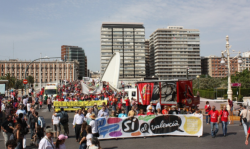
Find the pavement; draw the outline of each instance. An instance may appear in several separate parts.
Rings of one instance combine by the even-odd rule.
[[[203,134],[200,138],[196,137],[182,136],[155,136],[144,138],[127,138],[123,139],[123,138],[118,139],[102,140],[100,141],[102,149],[132,149],[160,149],[165,148],[178,149],[182,148],[189,149],[189,148],[196,149],[222,149],[226,148],[231,149],[239,148],[238,149],[250,148],[250,145],[246,146],[245,144],[245,137],[243,127],[238,125],[240,123],[235,121],[234,124],[228,125],[228,135],[225,137],[223,137],[222,132],[221,124],[220,124],[218,133],[216,138],[212,138],[210,134],[210,126],[204,123],[203,130]],[[70,124],[69,125],[70,132],[69,137],[66,141],[66,149],[79,149],[79,143],[75,139],[74,131],[71,123],[73,120],[74,113],[70,111],[69,115],[70,119],[69,120]],[[43,116],[46,122],[46,125],[51,125],[51,117],[53,112],[49,112],[45,107],[42,109],[38,110],[40,116]],[[27,145],[28,145],[26,149],[35,149],[36,147],[29,146],[30,142],[30,133],[27,137]],[[4,143],[2,134],[0,136],[0,145],[1,149],[3,148]],[[52,139],[55,141],[57,139]]]

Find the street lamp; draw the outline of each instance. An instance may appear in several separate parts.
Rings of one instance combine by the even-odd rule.
[[[62,58],[60,57],[47,57],[43,58],[38,58],[32,61],[26,66],[25,73],[25,80],[26,78],[27,71],[29,67],[29,65],[38,60],[40,60],[40,67],[41,65],[41,60],[44,59],[53,59]],[[41,66],[40,68],[40,91],[41,89]],[[26,83],[25,85],[25,96],[26,94]]]
[[[226,50],[221,52],[222,54],[221,63],[220,61],[221,65],[225,65],[226,61],[225,63],[225,58],[227,58],[227,60],[228,66],[227,64],[228,70],[228,89],[227,93],[228,95],[228,99],[232,100],[232,94],[233,94],[231,86],[231,76],[230,69],[231,71],[230,64],[230,51],[229,51],[231,47],[231,44],[229,47],[229,38],[227,34],[226,39]],[[242,63],[242,59],[240,55],[242,53],[238,52],[236,53],[238,53],[234,58],[238,57],[236,58],[238,58],[238,63],[240,64]],[[235,53],[234,49],[233,52],[234,53]],[[224,55],[225,53],[226,57]]]
[[[196,76],[198,80],[198,90],[199,88],[199,80],[200,76],[198,75]]]

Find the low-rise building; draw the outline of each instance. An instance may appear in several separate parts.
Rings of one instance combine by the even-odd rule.
[[[202,75],[208,75],[212,77],[220,78],[227,77],[228,71],[227,63],[227,59],[225,59],[225,64],[227,65],[221,65],[221,57],[213,56],[208,56],[206,57],[201,57],[201,69]],[[231,75],[236,74],[234,73],[238,72],[238,59],[230,58],[230,63],[231,61],[230,68]]]
[[[9,73],[12,76],[20,80],[25,79],[25,72],[27,67],[26,77],[28,76],[32,76],[34,77],[34,81],[35,83],[39,83],[40,74],[41,72],[41,82],[44,83],[56,81],[61,80],[66,80],[71,81],[76,80],[79,75],[79,62],[75,60],[73,61],[69,61],[63,62],[65,61],[51,60],[42,60],[40,64],[40,61],[36,61],[32,63],[31,63],[28,68],[28,64],[32,61],[21,60],[14,59],[10,60],[0,60],[0,76],[4,76],[4,75]]]

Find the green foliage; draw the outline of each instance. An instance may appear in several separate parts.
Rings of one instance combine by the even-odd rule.
[[[225,99],[229,99],[226,97],[228,97],[226,93],[225,95],[223,95],[224,100]]]
[[[215,99],[215,91],[202,90],[194,89],[193,90],[193,94],[196,95],[198,90],[200,94],[200,97],[211,99]]]
[[[238,100],[239,102],[243,102],[243,95],[239,95],[238,98]]]
[[[234,94],[232,97],[233,101],[236,101],[236,96]]]
[[[32,76],[28,76],[26,79],[28,80],[29,86],[34,83],[34,77]]]
[[[16,83],[15,88],[18,89],[24,89],[24,87],[23,80],[17,80]]]
[[[12,76],[8,73],[7,75],[6,73],[4,77],[3,75],[0,79],[3,80],[8,80],[9,81],[8,84],[9,89],[10,88],[14,88],[15,86],[16,78]]]
[[[214,88],[219,87],[222,83],[222,82],[221,78],[213,78],[209,77],[211,78],[198,78],[194,80],[193,81],[193,88],[196,88],[197,90],[198,86],[200,90],[204,90],[211,89],[213,90]]]
[[[211,78],[211,76],[202,74],[201,76],[200,74],[200,78]]]
[[[250,71],[247,69],[246,69],[241,72],[237,72],[236,75],[232,75],[231,78],[231,82],[234,83],[241,83],[241,87],[244,88],[250,88]]]

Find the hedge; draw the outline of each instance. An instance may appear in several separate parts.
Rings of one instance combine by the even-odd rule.
[[[217,97],[224,97],[224,99],[226,94],[227,96],[227,89],[217,89],[217,93],[216,90],[211,89],[203,90],[193,89],[193,92],[195,96],[198,90],[200,93],[200,97],[205,97],[203,98],[211,97],[215,97],[213,98],[209,98],[211,99],[215,99],[217,94]],[[240,98],[244,97],[245,96],[250,96],[250,87],[249,89],[247,88],[242,88],[241,91],[241,96]],[[233,96],[238,97],[239,95],[239,88],[232,88],[233,94]],[[238,91],[238,96],[237,94]],[[239,99],[241,100],[243,99]]]
[[[193,89],[193,94],[196,95],[198,90],[200,94],[200,97],[211,99],[215,99],[215,94],[216,92],[215,91],[211,91],[203,90]]]

